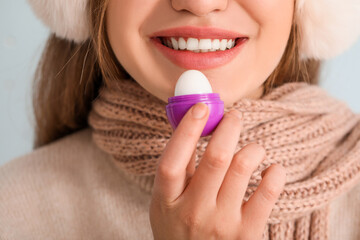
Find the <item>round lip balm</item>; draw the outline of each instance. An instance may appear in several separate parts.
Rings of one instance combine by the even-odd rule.
[[[166,106],[166,111],[167,117],[173,129],[176,129],[181,120],[189,109],[194,105],[199,102],[201,102],[207,105],[209,110],[209,117],[201,135],[202,137],[210,135],[214,130],[223,117],[224,111],[224,102],[220,98],[219,93],[213,93],[211,86],[208,80],[205,75],[201,72],[196,70],[188,70],[183,73],[179,78],[176,84],[174,96],[169,98],[168,99],[168,103]]]
[[[181,75],[177,81],[175,88],[175,96],[186,95],[195,94],[199,94],[212,93],[212,88],[208,80],[205,75],[201,72],[196,70],[189,70],[187,71],[186,71]]]

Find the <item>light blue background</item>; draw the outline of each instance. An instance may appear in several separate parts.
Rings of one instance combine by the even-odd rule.
[[[32,77],[49,32],[40,21],[36,19],[26,1],[27,0],[0,0],[0,109],[1,114],[0,121],[0,165],[18,156],[22,155],[31,151],[33,138],[33,123],[31,97],[31,85]],[[359,114],[360,110],[360,66],[359,62],[360,54],[360,40],[358,43],[342,55],[333,60],[327,62],[323,70],[321,85],[332,95],[347,102],[352,109]]]

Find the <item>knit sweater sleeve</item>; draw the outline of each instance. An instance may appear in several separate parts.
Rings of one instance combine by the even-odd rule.
[[[329,232],[330,240],[335,240],[339,239],[346,240],[360,240],[360,183],[359,183],[345,194],[339,196],[338,198],[334,199],[330,205],[329,228]]]
[[[100,151],[91,141],[91,131],[83,130],[26,155],[15,159],[0,167],[0,240],[65,239],[141,239],[145,240],[153,239],[149,221],[148,212],[151,196],[143,192],[118,171],[110,156]],[[330,206],[330,240],[341,239],[345,240],[360,239],[360,183],[349,192],[335,199]]]
[[[91,141],[91,133],[88,129],[79,132],[13,160],[0,167],[0,239],[12,240],[53,239],[153,239],[148,216],[148,208],[151,197],[134,186],[120,174],[109,157],[96,148]]]

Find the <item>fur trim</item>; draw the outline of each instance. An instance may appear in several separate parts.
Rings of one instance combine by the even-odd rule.
[[[28,0],[36,16],[43,21],[43,23],[51,29],[58,37],[67,39],[72,40],[78,43],[85,41],[89,38],[89,27],[86,10],[88,0]]]
[[[356,41],[360,34],[360,0],[297,0],[296,11],[297,16],[296,21],[299,26],[302,40],[300,48],[300,54],[303,59],[312,58],[322,60],[331,58],[340,54],[351,46]],[[40,18],[57,36],[78,42],[82,42],[89,38],[89,25],[86,12],[87,0],[28,0],[38,18]]]
[[[360,34],[360,0],[297,0],[297,22],[300,27],[300,32],[302,40],[300,48],[300,52],[303,59],[310,58],[321,60],[333,58],[348,49],[358,38]]]

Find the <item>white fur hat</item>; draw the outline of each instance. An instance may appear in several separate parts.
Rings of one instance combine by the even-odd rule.
[[[323,60],[331,58],[340,54],[352,45],[356,41],[360,34],[360,0],[296,0],[297,22],[300,28],[302,42],[300,47],[301,55],[304,59],[309,58]],[[89,38],[89,24],[87,20],[86,6],[88,0],[28,0],[35,13],[57,36],[77,42],[83,42]]]

